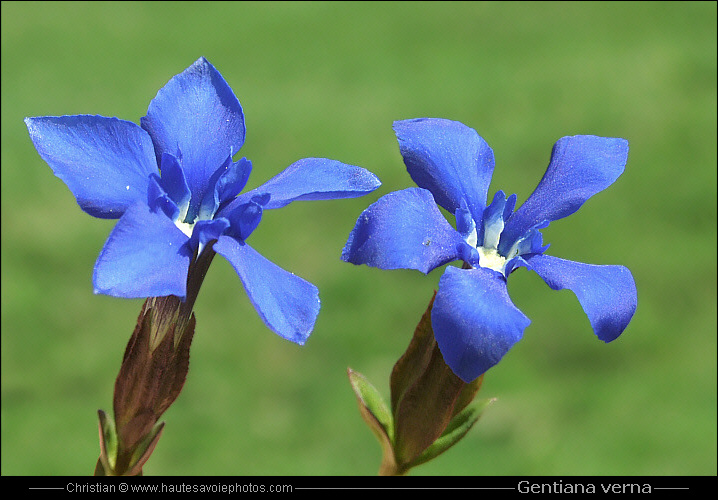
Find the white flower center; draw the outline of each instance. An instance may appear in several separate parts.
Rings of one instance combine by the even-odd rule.
[[[499,254],[495,248],[487,248],[482,246],[477,248],[479,255],[479,265],[482,267],[488,268],[503,274],[505,270],[507,259]]]
[[[178,218],[178,219],[174,221],[175,225],[185,234],[189,237],[191,237],[193,231],[194,223],[189,224],[191,223],[182,222],[182,220]]]
[[[471,232],[465,239],[466,242],[470,245],[475,248],[477,248],[478,242],[478,236],[476,228],[474,223],[474,226]]]

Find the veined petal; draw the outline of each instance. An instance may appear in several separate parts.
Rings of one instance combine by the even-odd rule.
[[[506,286],[506,282],[501,274],[485,268],[461,269],[449,266],[441,278],[432,313],[432,325],[437,342],[445,361],[455,374],[468,383],[472,381],[496,364],[522,336],[524,329],[530,324],[530,320],[510,301]]]
[[[162,211],[152,211],[145,203],[138,203],[129,207],[113,229],[95,264],[93,280],[95,292],[125,298],[136,298],[174,295],[184,299],[186,292],[186,282],[191,256],[185,244],[188,239]]]
[[[230,211],[236,206],[246,203],[251,198],[260,194],[269,194],[270,198],[264,209],[270,209],[280,208],[294,201],[303,200],[326,200],[358,197],[369,193],[378,188],[381,184],[378,178],[372,173],[360,167],[344,164],[338,161],[322,158],[304,158],[292,164],[283,171],[262,185],[241,195],[226,208]]]
[[[501,240],[499,251],[503,253],[530,228],[543,221],[554,221],[575,213],[586,200],[609,186],[623,173],[628,153],[628,141],[620,138],[609,138],[586,135],[563,137],[554,145],[549,165],[543,177],[534,191],[507,222]]]
[[[446,220],[436,205],[430,192],[420,188],[410,188],[385,195],[367,208],[359,217],[350,235],[341,255],[342,260],[355,264],[365,264],[383,269],[410,268],[426,273],[460,257],[460,246],[468,246],[461,236]]]
[[[480,224],[494,167],[494,155],[492,150],[476,131],[459,122],[442,119],[421,118],[412,120],[396,121],[393,126],[400,145],[400,150],[409,174],[418,186],[430,190],[438,204],[453,214],[461,207],[461,201],[465,200],[476,223]]]
[[[205,58],[201,57],[182,73],[173,77],[157,94],[148,107],[147,115],[141,119],[141,126],[151,135],[158,161],[163,153],[177,155],[179,150],[182,155],[182,165],[187,183],[193,195],[202,199],[211,176],[223,163],[227,156],[237,152],[244,143],[245,133],[244,115],[240,103],[223,77]]]
[[[229,236],[220,236],[213,248],[215,252],[225,257],[237,272],[255,308],[267,326],[282,337],[298,344],[303,345],[313,329],[320,306],[317,288],[312,284],[272,263],[247,244],[241,243]]]
[[[145,201],[150,173],[158,173],[151,139],[147,133],[134,123],[114,118],[90,115],[75,115],[71,116],[25,118],[25,122],[34,145],[41,157],[46,161],[53,171],[71,190],[82,210],[98,218],[119,218],[129,206],[138,201]]]
[[[624,331],[634,314],[637,304],[637,291],[632,274],[626,267],[615,265],[592,265],[562,259],[546,255],[536,255],[527,259],[528,264],[553,290],[569,289],[574,292],[588,317],[596,335],[606,343],[615,339]]]

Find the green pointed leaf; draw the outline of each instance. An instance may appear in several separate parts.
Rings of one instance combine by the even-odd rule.
[[[392,417],[387,406],[378,390],[360,373],[348,368],[348,373],[349,379],[359,404],[364,419],[374,432],[379,431],[391,444],[393,431],[393,426]]]
[[[114,421],[108,418],[106,413],[102,410],[98,410],[99,422],[100,456],[98,466],[96,466],[95,475],[109,475],[113,475],[114,467],[116,462],[118,441],[115,429]],[[101,474],[98,474],[100,465],[102,468]]]
[[[458,429],[464,428],[468,422],[472,421],[467,430],[481,417],[486,409],[496,401],[496,398],[488,398],[479,400],[468,406],[453,419],[442,436],[442,438],[453,433]]]
[[[436,457],[451,447],[464,437],[473,426],[479,419],[487,407],[495,401],[495,398],[476,401],[467,407],[452,419],[444,433],[410,464],[410,467],[414,467],[430,460]]]
[[[142,475],[142,468],[149,458],[157,444],[163,430],[165,424],[162,422],[155,425],[151,432],[146,437],[138,446],[133,453],[131,461],[132,466],[124,475],[133,476]]]
[[[382,397],[376,389],[363,375],[348,368],[349,379],[357,399],[360,411],[362,417],[378,440],[382,450],[382,461],[379,471],[379,475],[395,475],[403,473],[397,467],[393,446],[393,424],[392,417]]]

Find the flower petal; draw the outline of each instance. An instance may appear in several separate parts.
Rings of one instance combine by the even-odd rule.
[[[355,264],[365,264],[383,269],[396,269],[403,268],[416,269],[424,273],[458,258],[462,246],[468,246],[461,236],[447,221],[437,207],[430,192],[420,188],[409,188],[385,195],[367,208],[359,217],[350,235],[341,255],[342,260]]]
[[[232,162],[231,157],[228,157],[224,164],[214,173],[207,184],[208,188],[199,207],[198,214],[200,219],[212,218],[222,204],[228,205],[244,187],[249,177],[252,165],[250,161],[245,158],[241,158],[238,162]],[[192,212],[192,206],[189,211]]]
[[[235,206],[231,212],[226,213],[226,216],[230,222],[231,227],[229,233],[230,236],[242,241],[246,240],[257,227],[262,217],[264,204],[270,196],[269,195],[256,195],[246,203],[238,206]]]
[[[615,265],[592,265],[562,259],[546,255],[536,255],[527,259],[528,265],[534,271],[554,290],[569,289],[574,292],[588,317],[596,335],[606,343],[615,339],[624,331],[634,314],[637,304],[637,291],[632,274],[626,267]]]
[[[472,381],[496,364],[522,336],[524,329],[530,324],[530,320],[510,301],[506,286],[506,282],[501,274],[485,268],[461,269],[449,266],[441,278],[432,313],[432,325],[437,342],[445,361],[455,374],[468,383]]]
[[[151,140],[147,133],[134,123],[114,118],[89,115],[26,118],[25,122],[34,145],[41,157],[46,161],[53,171],[71,190],[82,210],[98,218],[119,218],[129,206],[138,201],[145,201],[150,173],[158,173]]]
[[[372,173],[360,167],[344,164],[338,161],[322,158],[304,158],[292,164],[283,171],[262,185],[241,195],[228,206],[228,210],[245,203],[253,197],[262,194],[268,194],[272,197],[264,208],[269,209],[281,208],[294,201],[303,200],[324,200],[350,198],[362,196],[371,192],[378,188],[381,184],[378,178]]]
[[[482,246],[493,249],[497,249],[501,234],[505,225],[505,221],[511,214],[515,205],[516,195],[512,195],[507,198],[503,192],[500,190],[495,193],[493,201],[484,211],[483,218],[482,232],[480,235],[480,241],[482,241]]]
[[[180,210],[182,222],[187,214],[191,197],[191,192],[188,186],[182,169],[177,158],[167,153],[163,153],[160,164],[161,168],[161,177],[159,184],[169,197]]]
[[[478,242],[478,233],[476,223],[472,215],[466,205],[465,201],[462,200],[462,204],[461,208],[457,209],[455,213],[456,229],[465,241],[472,247],[476,247]]]
[[[226,171],[221,174],[214,188],[215,195],[218,202],[218,206],[228,203],[242,191],[246,185],[252,170],[252,162],[244,157],[229,165]]]
[[[215,252],[225,257],[237,272],[255,308],[267,326],[282,337],[301,345],[305,343],[313,328],[320,308],[318,289],[312,284],[272,263],[247,244],[228,236],[220,236],[213,248]]]
[[[197,250],[197,255],[201,254],[205,247],[210,241],[218,239],[227,229],[230,223],[226,218],[219,218],[212,220],[199,220],[194,226],[189,244],[190,248]]]
[[[129,207],[114,227],[95,264],[93,280],[95,292],[125,298],[136,298],[174,295],[184,299],[186,292],[186,282],[191,256],[187,247],[188,237],[160,210],[153,213],[146,204],[138,203]]]
[[[400,145],[400,150],[410,176],[418,186],[430,190],[438,204],[453,214],[461,207],[461,201],[465,200],[476,223],[480,224],[494,167],[494,155],[492,150],[476,131],[459,122],[442,119],[421,118],[412,120],[396,121],[393,126]]]
[[[609,138],[585,135],[560,138],[554,146],[548,168],[535,190],[506,223],[499,248],[500,253],[506,253],[514,242],[532,227],[544,221],[554,221],[575,213],[589,198],[611,185],[623,172],[627,160],[628,148],[628,141],[620,138]]]
[[[169,195],[165,191],[161,185],[161,179],[155,174],[150,175],[150,182],[148,187],[147,204],[151,211],[155,212],[156,211],[161,210],[170,220],[175,221],[180,217],[180,210],[177,205]]]
[[[201,201],[207,189],[207,183],[212,175],[223,163],[228,156],[237,152],[244,143],[245,133],[244,115],[240,103],[223,77],[205,58],[201,57],[182,73],[173,77],[157,94],[148,107],[147,115],[141,119],[141,125],[152,137],[158,162],[163,152],[177,156],[181,154],[184,174],[193,196]]]

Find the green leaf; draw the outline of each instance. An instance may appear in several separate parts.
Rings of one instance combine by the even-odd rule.
[[[348,376],[359,405],[360,412],[362,417],[378,440],[382,450],[382,463],[379,471],[379,475],[396,475],[401,473],[397,467],[393,446],[393,419],[386,404],[377,389],[360,373],[348,368]]]
[[[102,410],[98,410],[99,422],[100,455],[97,467],[94,475],[112,475],[116,462],[118,441],[113,420],[108,418],[106,413]]]
[[[349,379],[357,399],[364,418],[375,433],[378,431],[391,442],[393,433],[393,423],[391,414],[379,391],[360,373],[348,368],[348,373]],[[369,415],[363,415],[366,411]]]
[[[153,451],[160,437],[165,424],[162,422],[155,425],[152,430],[138,446],[134,451],[131,461],[131,467],[125,475],[131,476],[142,475],[142,468],[149,458]]]
[[[442,435],[424,451],[421,455],[411,462],[410,467],[414,467],[430,460],[436,457],[451,447],[464,437],[473,426],[479,419],[487,407],[495,401],[495,398],[476,401],[467,407],[453,418]]]

